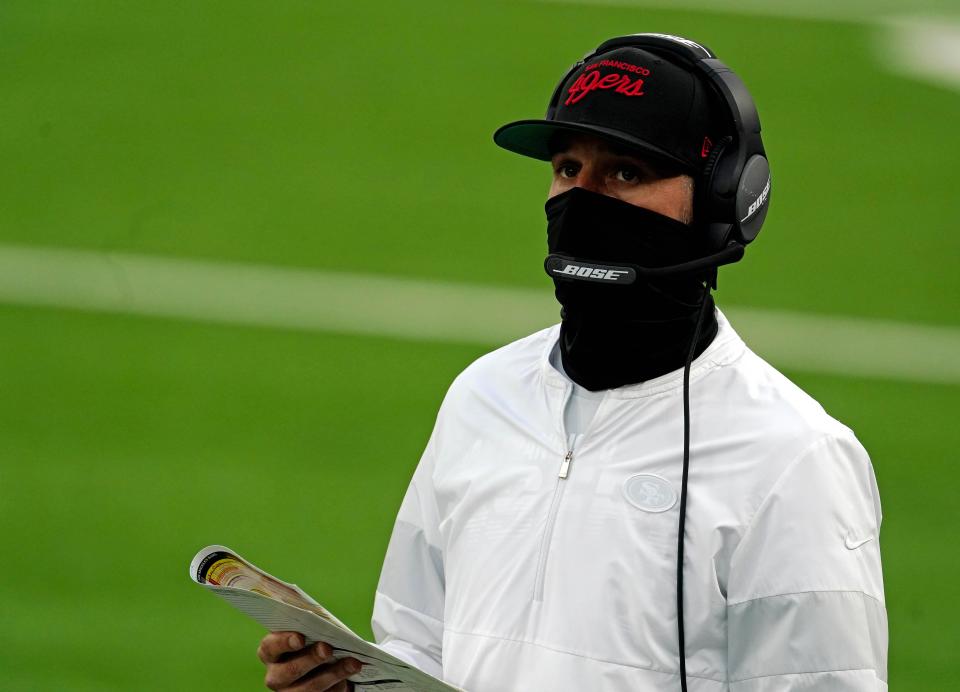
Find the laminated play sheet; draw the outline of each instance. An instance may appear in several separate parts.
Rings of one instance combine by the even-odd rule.
[[[213,545],[200,550],[190,564],[190,576],[192,580],[221,597],[271,631],[290,631],[302,633],[308,644],[322,641],[332,646],[334,658],[352,657],[364,663],[362,670],[349,678],[358,692],[384,691],[399,692],[463,692],[387,653],[375,645],[362,639],[296,585],[284,582],[261,570],[225,546]]]

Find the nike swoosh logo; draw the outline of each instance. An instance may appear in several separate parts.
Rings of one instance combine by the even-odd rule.
[[[844,539],[844,544],[846,548],[850,550],[854,550],[860,547],[870,541],[874,538],[871,536],[866,538],[858,541],[851,541],[850,537],[846,536]]]

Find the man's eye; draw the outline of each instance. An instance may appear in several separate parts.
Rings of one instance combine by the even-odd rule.
[[[617,170],[616,176],[618,180],[625,182],[636,182],[642,177],[640,172],[638,169],[630,167],[624,167]]]
[[[578,172],[578,168],[575,164],[569,163],[561,163],[556,168],[557,175],[563,178],[575,178]]]

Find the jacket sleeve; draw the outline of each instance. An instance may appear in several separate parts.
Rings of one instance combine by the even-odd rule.
[[[729,692],[876,692],[887,689],[887,626],[879,545],[881,510],[874,472],[866,452],[853,437],[826,437],[813,444],[790,464],[761,503],[732,556],[727,590]]]
[[[436,449],[436,430],[429,442],[407,490],[396,520],[384,561],[374,603],[372,626],[376,641],[382,649],[436,677],[441,677],[442,640],[445,587],[443,557],[438,527],[438,511],[433,491],[432,474]]]

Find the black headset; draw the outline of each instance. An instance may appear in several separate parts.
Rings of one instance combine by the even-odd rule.
[[[742,256],[743,248],[758,236],[768,211],[771,181],[770,170],[760,132],[761,128],[757,109],[743,81],[708,48],[689,39],[665,34],[639,33],[609,39],[587,54],[566,73],[555,89],[548,106],[546,119],[554,120],[563,86],[572,74],[596,54],[624,47],[640,48],[668,61],[688,68],[701,76],[725,105],[730,117],[733,132],[714,146],[696,183],[694,222],[705,228],[710,246],[715,253],[738,254],[734,261]]]

